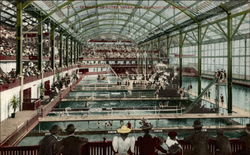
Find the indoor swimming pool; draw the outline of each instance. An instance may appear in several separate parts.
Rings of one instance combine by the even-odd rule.
[[[83,117],[93,115],[105,116],[108,115],[142,115],[140,116],[171,113],[181,113],[184,111],[173,110],[174,106],[179,107],[186,107],[191,102],[181,101],[159,101],[155,100],[149,101],[138,100],[140,101],[113,100],[115,101],[61,101],[49,115],[49,117],[65,115],[82,115]],[[48,131],[52,125],[57,124],[64,130],[68,124],[74,124],[77,130],[76,133],[79,136],[85,137],[89,139],[89,141],[102,141],[104,136],[109,142],[116,134],[115,130],[123,124],[131,123],[133,128],[138,130],[132,131],[131,135],[137,137],[143,134],[139,131],[141,124],[140,125],[141,120],[107,120],[103,121],[93,120],[84,120],[80,121],[46,122],[40,122],[19,144],[20,146],[33,145],[37,145],[45,133],[48,133]],[[85,85],[92,86],[98,83],[102,86],[102,83],[109,84],[116,84],[115,80],[105,81],[97,81],[95,76],[86,76],[79,84],[75,90],[70,92],[66,98],[67,99],[72,99],[76,98],[85,99],[90,97],[101,98],[107,98],[134,97],[136,98],[144,96],[150,98],[154,98],[154,90],[132,91],[119,90],[85,91],[76,90],[78,88],[85,87]],[[170,128],[180,128],[187,127],[191,128],[195,119],[179,119],[176,118],[172,119],[156,119],[148,120],[154,127],[152,134],[154,136],[160,136],[167,139],[167,130]],[[218,118],[203,118],[201,119],[202,124],[208,128],[208,132],[210,136],[216,136],[216,131],[209,129],[210,127],[214,129],[221,127],[229,127],[233,125],[244,125],[250,122],[250,118],[230,118],[226,119]],[[233,89],[234,93],[240,96],[240,103],[238,98],[234,99],[234,106],[244,107],[250,111],[250,108],[245,106],[250,104],[247,100],[249,100],[249,89],[241,86],[235,86],[234,84]],[[193,87],[192,91],[196,93],[197,91],[197,83],[195,79],[185,77],[183,85],[186,87],[191,83]],[[233,138],[239,137],[241,130],[237,130],[231,131],[229,130],[224,132],[226,136]],[[181,139],[189,134],[191,131],[183,130],[178,131],[178,137]],[[201,103],[207,108],[213,108],[212,104],[204,100]],[[215,98],[214,90],[214,86],[210,88],[211,98]],[[209,80],[202,80],[202,88],[209,84]],[[226,89],[221,88],[221,93],[226,96]],[[163,107],[172,107],[172,111]],[[221,109],[220,111],[226,112],[226,110]],[[161,105],[163,109],[158,109]],[[65,136],[61,136],[62,139]]]

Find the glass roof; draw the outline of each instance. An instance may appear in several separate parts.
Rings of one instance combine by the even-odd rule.
[[[213,10],[222,5],[229,3],[228,1],[222,0],[211,1],[211,0],[204,1],[190,0],[83,0],[55,0],[47,1],[31,0],[31,4],[30,7],[37,9],[48,15],[45,18],[50,18],[57,22],[62,27],[70,32],[71,32],[81,40],[87,40],[92,35],[100,35],[103,33],[114,33],[120,35],[126,36],[137,42],[139,42],[149,37],[173,28],[179,27],[184,23],[188,21],[198,22],[197,18],[205,13],[213,13]],[[13,4],[7,1],[3,1],[4,6],[9,8],[9,11],[3,12],[6,22],[15,20],[10,17],[15,14],[15,10],[11,9]],[[216,33],[213,27],[209,27],[211,33]],[[34,20],[35,21],[26,23],[33,25],[38,21]],[[205,17],[202,21],[208,21]],[[229,2],[233,5],[233,2]]]

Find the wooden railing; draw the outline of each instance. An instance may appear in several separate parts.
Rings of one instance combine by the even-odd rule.
[[[39,99],[32,99],[29,101],[25,101],[24,99],[23,106],[23,110],[34,110],[38,109],[41,105],[41,100]]]
[[[114,153],[112,149],[112,142],[108,141],[110,142],[90,142],[84,146],[82,148],[82,155],[114,155]],[[15,146],[13,147],[4,147],[0,148],[0,153],[1,155],[4,154],[8,155],[10,154],[14,154],[14,152],[19,155],[19,154],[38,155],[38,152],[39,146]],[[230,141],[233,155],[237,155],[242,149],[243,144],[238,140],[240,139],[231,139]],[[191,144],[181,140],[178,142],[182,145],[183,149],[183,153],[184,155],[188,153],[192,148]],[[208,146],[211,153],[214,155],[216,150],[215,149],[215,143],[214,141],[210,141]],[[135,151],[135,155],[139,155],[139,150],[136,142]]]
[[[5,139],[0,145],[1,146],[5,146],[14,145],[18,143],[25,135],[37,125],[39,121],[38,120],[39,116],[38,114],[34,114],[36,115],[31,119],[23,123],[21,127],[17,128],[13,133],[6,138]],[[1,152],[2,152],[2,148],[0,148],[0,155],[2,155]],[[9,155],[8,153],[7,155]]]
[[[74,88],[75,88],[78,83],[82,80],[83,76],[82,76],[77,80],[79,81],[77,81],[70,86],[66,88],[66,89],[61,92],[60,92],[59,96],[55,97],[50,103],[41,108],[41,111],[40,116],[44,117],[45,116],[51,111],[52,111],[53,107],[57,105],[55,104],[58,104],[61,100],[62,99]]]
[[[5,83],[1,85],[0,86],[0,92],[17,87],[21,85],[21,81],[20,78],[16,78],[15,80],[10,83]],[[24,77],[24,84],[30,83],[35,81],[38,80],[42,79],[42,76],[40,75],[36,76],[34,76]],[[70,70],[71,69],[78,68],[78,65],[75,65],[71,66],[67,68],[61,68],[56,71],[55,72],[57,73],[58,73]],[[54,75],[54,72],[53,71],[49,71],[51,72],[44,72],[43,78],[44,78]]]

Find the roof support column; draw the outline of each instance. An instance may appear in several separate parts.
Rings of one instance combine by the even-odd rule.
[[[50,35],[51,49],[51,67],[53,71],[55,68],[55,26],[52,22],[51,24],[51,30]]]
[[[68,45],[69,41],[68,42],[69,38],[67,35],[66,40],[66,65],[68,68],[69,64],[68,65],[69,62],[69,49]]]
[[[60,69],[63,65],[63,34],[64,33],[60,32],[60,44],[59,57],[59,67]]]
[[[228,62],[227,66],[228,74],[227,80],[228,84],[228,101],[227,106],[229,115],[230,114],[232,114],[232,94],[233,96],[232,91],[232,20],[231,13],[228,13],[227,18],[227,58]]]
[[[77,50],[77,41],[75,39],[74,44],[74,64],[76,64]]]
[[[201,37],[202,31],[201,33],[202,28],[200,24],[198,24],[198,38],[197,42],[198,46],[198,95],[202,94],[201,93],[201,81],[202,75],[201,77],[202,71],[201,71],[202,69],[202,35]]]
[[[22,55],[23,51],[22,47],[23,42],[22,25],[22,12],[23,14],[22,5],[22,1],[17,1],[17,18],[16,37],[17,44],[16,53],[16,73],[17,77],[18,75],[22,76],[22,66],[23,68],[22,59]]]
[[[71,41],[70,50],[70,63],[72,66],[73,62],[73,38],[71,36],[70,41]]]
[[[43,53],[43,20],[42,22],[40,17],[38,20],[39,24],[38,25],[38,69],[40,72],[41,75],[43,71],[42,67]]]
[[[179,77],[180,75],[179,80],[179,86],[181,89],[182,85],[182,67],[183,69],[182,62],[182,57],[183,53],[182,49],[183,45],[183,38],[182,31],[180,31],[179,38]]]

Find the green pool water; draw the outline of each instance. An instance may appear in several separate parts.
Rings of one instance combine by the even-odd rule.
[[[110,108],[139,107],[152,106],[159,105],[160,101],[97,101],[99,102],[61,102],[56,108],[64,108],[68,107],[75,108],[86,108],[86,103],[88,108],[92,109],[90,114],[101,114],[97,111],[103,108]],[[113,126],[104,126],[109,121],[86,121],[64,122],[41,122],[32,130],[38,132],[48,132],[48,131],[52,125],[57,124],[64,130],[68,124],[74,124],[78,131],[103,131],[115,130],[120,127],[121,124],[119,120],[111,121]],[[233,85],[233,105],[250,110],[250,92],[249,88]],[[187,126],[191,127],[193,123],[194,119],[163,119],[159,120],[150,120],[154,127],[160,128],[169,127],[180,127]],[[82,92],[76,91],[78,92],[71,92],[68,96],[69,98],[77,96],[82,96],[87,97],[95,95],[95,96],[99,97],[111,95],[118,95],[116,96],[127,94],[127,91],[118,91],[113,94],[111,94],[115,92],[93,92],[95,91]],[[107,140],[111,140],[117,134],[87,134],[83,135],[78,135],[89,139],[89,141],[102,141],[105,136]],[[200,119],[204,126],[230,126],[227,121],[220,119]],[[33,145],[37,145],[40,140],[41,140],[42,136],[26,136],[19,144],[20,146]],[[84,80],[80,82],[80,85],[88,84],[101,83],[116,83],[115,79],[112,75],[109,81],[101,81],[93,80],[93,76],[87,76]],[[198,84],[196,78],[183,77],[183,86],[187,88],[187,87],[191,82],[193,86],[192,92],[193,91],[197,93]],[[232,138],[240,137],[240,131],[236,131],[226,131],[225,135]],[[132,128],[140,128],[140,123],[139,125],[140,120],[131,120]],[[231,119],[245,125],[246,123],[250,123],[250,118],[244,120],[240,119]],[[168,133],[152,133],[153,136],[161,136],[166,139]],[[191,133],[184,132],[178,132],[178,136],[180,139]],[[202,80],[202,87],[205,88],[209,84],[210,80]],[[155,114],[154,112],[140,111],[141,115]],[[216,89],[213,87],[209,90],[211,90],[211,98],[215,97],[214,91]],[[142,133],[132,133],[130,134],[136,137],[143,135]],[[202,103],[209,108],[211,104],[203,100]],[[220,91],[226,96],[227,92],[225,87]],[[180,102],[167,102],[164,104],[180,104]],[[133,114],[132,111],[125,111],[121,114]],[[216,136],[215,132],[209,132],[209,136]],[[148,94],[153,94],[153,91],[147,91]],[[79,112],[74,114],[80,115],[83,113]],[[134,114],[139,114],[136,110]],[[124,120],[125,125],[128,121]],[[114,113],[105,113],[108,114],[116,114]]]
[[[242,86],[237,85],[233,85],[232,91],[233,97],[232,95],[233,102],[233,106],[239,107],[239,108],[247,110],[250,112],[250,88]],[[192,91],[196,93],[198,92],[198,79],[191,77],[184,77],[183,80],[183,87],[187,88],[190,83],[191,83],[193,87]],[[220,89],[220,94],[223,94],[224,98],[225,101],[223,102],[227,103],[227,86],[221,86]],[[202,88],[204,88],[209,84],[210,80],[202,79]],[[215,98],[215,86],[212,86],[210,89],[211,94],[211,98]]]

